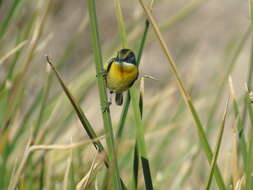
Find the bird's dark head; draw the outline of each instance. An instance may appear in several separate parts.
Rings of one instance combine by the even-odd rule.
[[[120,49],[122,50],[118,51],[117,58],[119,61],[124,62],[130,63],[135,65],[136,63],[135,55],[133,51],[129,49]]]

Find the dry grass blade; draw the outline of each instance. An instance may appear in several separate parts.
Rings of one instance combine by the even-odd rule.
[[[19,181],[19,179],[21,175],[23,169],[28,158],[29,154],[30,150],[29,152],[29,147],[31,144],[31,137],[28,141],[24,155],[24,156],[19,166],[16,171],[16,172],[13,177],[12,182],[11,180],[8,188],[8,190],[15,190],[17,185]]]
[[[195,123],[202,148],[204,151],[209,162],[210,163],[211,163],[213,156],[210,146],[208,142],[202,125],[198,115],[194,106],[192,102],[191,98],[186,89],[184,86],[183,82],[180,77],[178,72],[174,61],[171,55],[163,37],[152,15],[150,11],[143,1],[144,0],[139,0],[140,3],[143,8],[144,11],[152,26],[159,41],[163,51],[166,57],[175,77],[182,95],[191,112],[193,119]],[[225,185],[223,179],[219,170],[217,166],[215,166],[215,172],[214,172],[216,179],[218,185],[220,189],[225,190]]]
[[[22,48],[27,44],[27,41],[26,40],[20,43],[14,48],[7,53],[7,54],[0,58],[0,66],[2,64],[9,58],[18,51]]]
[[[229,83],[230,93],[232,97],[234,110],[235,114],[235,117],[237,122],[236,124],[237,128],[237,132],[239,140],[239,151],[241,152],[243,160],[244,167],[246,166],[247,158],[247,145],[244,134],[244,126],[242,122],[242,120],[240,116],[239,106],[237,101],[234,88],[233,81],[231,76],[229,76]]]
[[[86,189],[88,190],[89,184],[91,181],[92,174],[100,167],[102,162],[103,162],[103,159],[99,159],[99,152],[97,152],[93,160],[90,168],[88,172],[81,180],[77,185],[76,188],[78,190],[86,190]],[[95,162],[98,161],[97,163]]]
[[[35,151],[42,150],[42,151],[49,150],[66,150],[79,147],[88,144],[93,143],[101,139],[102,138],[104,138],[104,136],[103,136],[96,139],[83,141],[84,142],[75,143],[68,145],[36,145],[30,146],[31,142],[31,139],[29,140],[26,151],[25,152],[22,160],[16,172],[14,178],[13,176],[13,181],[11,181],[10,185],[8,190],[15,190],[16,187],[18,183],[20,177],[27,161],[30,155]]]
[[[71,156],[68,158],[67,163],[66,171],[65,171],[63,183],[63,188],[61,189],[65,190],[68,190],[68,180],[70,179],[68,179],[70,171],[72,160],[72,154],[71,152]]]
[[[237,190],[242,190],[243,188],[244,183],[245,185],[245,176],[242,177],[242,178],[238,180],[236,184],[234,189]]]
[[[10,183],[8,189],[9,190],[13,180],[14,180],[14,177],[17,170],[17,165],[18,167],[17,162],[17,160],[16,160],[14,165],[10,179]]]
[[[29,151],[44,150],[64,150],[76,148],[81,146],[96,142],[96,141],[101,140],[105,138],[105,136],[102,136],[91,140],[87,140],[76,143],[74,143],[67,145],[34,145],[29,148],[31,150]]]

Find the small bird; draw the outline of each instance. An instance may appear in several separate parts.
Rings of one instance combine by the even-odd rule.
[[[111,95],[113,93],[117,94],[115,96],[115,101],[117,105],[122,105],[123,101],[123,92],[129,89],[134,83],[138,77],[139,72],[136,63],[135,55],[133,51],[129,49],[123,49],[119,50],[116,57],[112,58],[108,64],[107,64],[105,69],[106,75],[106,81],[107,87],[110,91]]]

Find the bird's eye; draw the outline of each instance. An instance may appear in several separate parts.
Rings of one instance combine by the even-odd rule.
[[[132,63],[136,62],[135,61],[135,57],[132,55],[128,57],[128,61]]]

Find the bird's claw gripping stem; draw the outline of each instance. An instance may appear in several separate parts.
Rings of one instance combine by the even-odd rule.
[[[96,76],[97,78],[99,76],[106,77],[107,73],[104,69],[103,71],[97,73]]]

